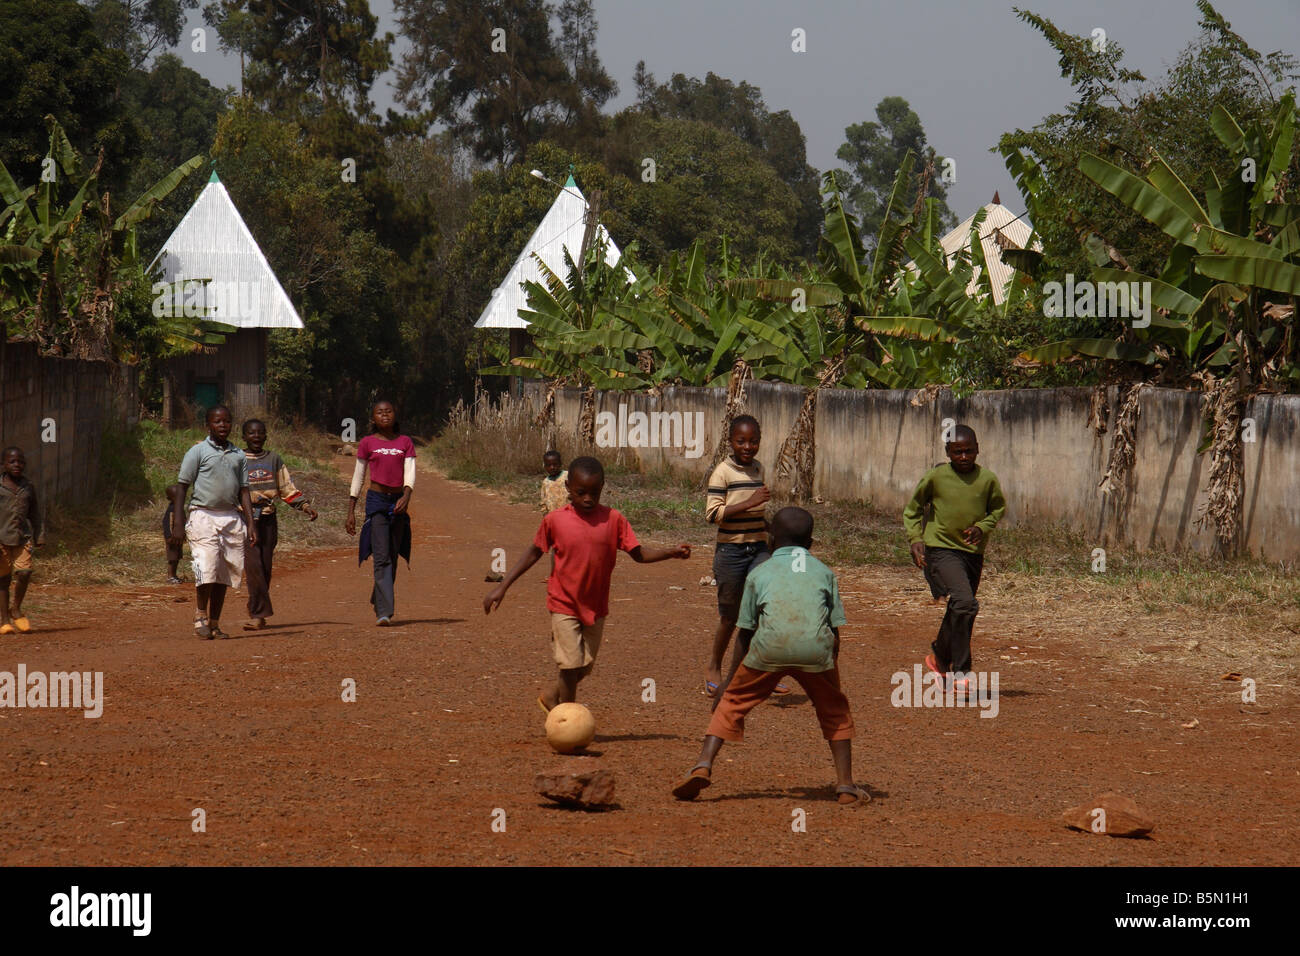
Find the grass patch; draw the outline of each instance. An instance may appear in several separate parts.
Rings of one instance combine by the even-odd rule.
[[[147,419],[128,432],[106,433],[101,456],[99,492],[91,503],[74,508],[52,506],[47,513],[47,546],[37,551],[35,581],[44,584],[73,585],[140,586],[163,585],[166,577],[165,549],[160,522],[166,506],[165,488],[174,482],[184,452],[207,435],[204,428],[167,429]],[[267,418],[268,447],[281,454],[297,486],[306,493],[321,516],[315,523],[284,505],[279,506],[280,534],[277,554],[343,547],[351,540],[341,528],[349,492],[333,461],[337,441],[330,435]],[[186,546],[179,570],[187,580],[193,580]]]

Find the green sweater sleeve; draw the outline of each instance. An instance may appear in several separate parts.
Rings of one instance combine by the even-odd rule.
[[[988,515],[976,523],[976,527],[980,528],[986,538],[1005,514],[1006,506],[1005,497],[996,476],[991,476],[991,481],[987,497]]]
[[[932,497],[933,491],[931,476],[928,472],[918,484],[911,499],[906,506],[903,512],[903,525],[910,544],[922,541],[924,537],[924,530],[923,526],[925,511]]]

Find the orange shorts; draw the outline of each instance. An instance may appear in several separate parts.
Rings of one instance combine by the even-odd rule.
[[[0,545],[0,577],[7,577],[13,572],[30,572],[32,568],[33,545],[30,540],[23,544],[14,546]]]
[[[826,741],[852,739],[854,728],[849,702],[841,690],[837,668],[815,673],[793,670],[770,672],[754,670],[741,664],[718,704],[706,733],[734,743],[743,740],[745,715],[770,696],[781,678],[789,677],[797,681],[807,694],[815,710]]]

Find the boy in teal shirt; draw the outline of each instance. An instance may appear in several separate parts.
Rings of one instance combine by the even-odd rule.
[[[837,775],[836,795],[841,804],[867,802],[870,794],[852,784],[851,743],[854,727],[848,700],[841,689],[838,670],[839,627],[846,622],[834,573],[808,552],[812,542],[813,518],[804,508],[781,508],[770,525],[775,547],[770,559],[748,572],[739,608],[736,663],[720,694],[697,764],[672,791],[677,800],[692,800],[710,784],[713,761],[725,741],[742,741],[746,714],[770,696],[783,676],[793,677],[808,694],[831,750]]]
[[[957,674],[953,683],[958,690],[966,690],[972,663],[970,646],[973,625],[980,606],[975,596],[979,583],[988,536],[1006,512],[1006,501],[997,478],[991,471],[976,464],[979,448],[974,430],[959,424],[945,448],[950,463],[934,467],[923,476],[902,515],[914,562],[948,595],[947,609],[925,667],[941,675]],[[932,506],[933,514],[927,522],[926,513]]]

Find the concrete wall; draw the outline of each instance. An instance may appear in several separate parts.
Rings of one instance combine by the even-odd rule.
[[[1210,456],[1195,454],[1202,433],[1200,393],[1152,388],[1142,390],[1136,437],[1136,462],[1128,486],[1112,501],[1097,490],[1107,464],[1117,402],[1116,390],[1111,390],[1111,417],[1106,434],[1096,437],[1087,426],[1091,389],[987,391],[958,399],[945,389],[929,403],[912,404],[917,392],[839,389],[823,391],[817,401],[815,494],[830,499],[869,499],[879,508],[900,512],[924,470],[946,460],[940,435],[945,417],[973,426],[980,437],[980,462],[997,473],[1009,498],[1007,525],[1044,521],[1063,524],[1093,537],[1099,545],[1121,543],[1143,549],[1154,546],[1210,551],[1214,546],[1213,528],[1195,529],[1195,519],[1204,498]],[[1244,416],[1255,420],[1255,441],[1245,444],[1244,543],[1253,552],[1274,561],[1300,559],[1300,395],[1265,395],[1248,402]],[[632,448],[645,468],[667,467],[700,475],[711,459],[726,401],[722,389],[669,388],[658,399],[646,393],[598,393],[597,411],[659,412],[703,413],[706,437],[703,457],[689,460],[681,448]],[[798,414],[804,391],[791,385],[751,384],[747,410],[763,424],[762,461],[774,475],[776,455]],[[576,431],[581,393],[567,389],[556,396],[560,434]],[[541,388],[529,381],[524,392],[540,407]]]
[[[42,357],[30,343],[0,344],[0,446],[17,445],[23,448],[27,462],[27,476],[36,484],[40,506],[46,510],[52,502],[83,504],[95,492],[104,430],[111,422],[125,428],[137,422],[139,410],[136,369],[99,362]],[[54,442],[42,441],[44,419],[54,419]]]

